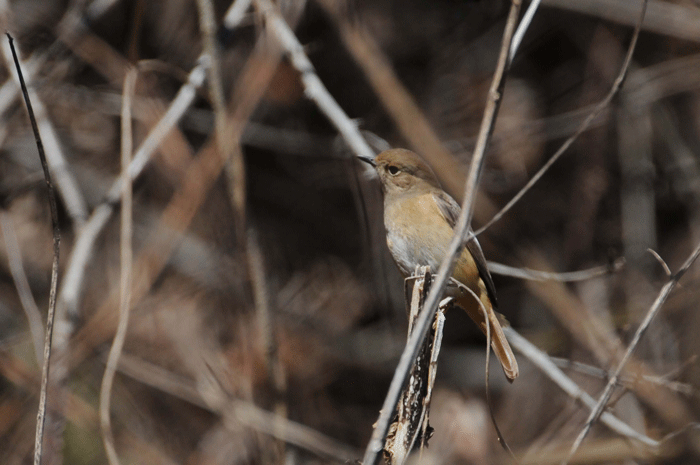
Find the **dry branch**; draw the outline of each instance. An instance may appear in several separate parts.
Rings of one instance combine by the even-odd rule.
[[[428,423],[430,399],[434,382],[438,355],[442,338],[442,326],[439,322],[444,320],[444,316],[439,312],[435,316],[435,321],[428,335],[423,342],[416,359],[410,370],[408,381],[401,395],[396,408],[396,418],[389,427],[384,448],[384,459],[387,464],[396,465],[404,465],[417,440],[421,448],[427,443],[432,431]],[[406,294],[412,297],[406,301],[409,319],[409,339],[415,327],[416,320],[422,312],[425,299],[430,289],[432,278],[428,267],[421,267],[414,275],[406,281]]]
[[[127,173],[130,166],[133,147],[132,138],[131,107],[138,74],[138,69],[132,69],[125,77],[121,123],[122,130],[121,145],[121,160],[123,181],[121,190],[120,269],[120,292],[119,321],[116,333],[110,349],[102,381],[100,393],[100,420],[105,448],[110,465],[119,465],[120,463],[114,444],[114,440],[110,417],[111,393],[114,377],[122,351],[127,331],[131,305],[131,295],[130,290],[132,275],[133,248],[132,244],[133,222],[132,184]]]
[[[22,72],[19,60],[15,50],[12,37],[8,33],[7,35],[20,85],[33,131],[47,187],[51,216],[53,235],[53,259],[51,275],[51,282],[42,367],[42,373],[41,386],[36,428],[34,461],[35,465],[41,465],[47,398],[47,388],[49,379],[51,351],[58,280],[58,270],[61,239],[58,220],[58,211],[55,191],[53,185],[48,162],[44,150],[37,123]]]
[[[561,282],[552,280],[539,282],[535,281],[526,281],[526,285],[532,294],[546,304],[560,323],[574,339],[589,351],[601,366],[607,366],[621,359],[625,350],[622,341],[592,314],[587,312],[580,299]],[[651,407],[665,423],[675,429],[685,426],[692,418],[685,403],[673,393],[645,383],[635,383],[630,387],[642,401]],[[633,357],[626,370],[627,374],[634,377],[656,376],[645,363]],[[545,269],[541,255],[532,252],[525,255],[525,262],[534,268]]]

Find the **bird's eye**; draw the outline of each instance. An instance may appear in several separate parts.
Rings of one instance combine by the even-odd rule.
[[[388,167],[388,170],[391,175],[397,175],[399,171],[399,168],[395,166],[392,165]]]

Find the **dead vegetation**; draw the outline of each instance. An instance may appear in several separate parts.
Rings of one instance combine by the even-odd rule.
[[[355,126],[427,156],[449,192],[460,198],[496,62],[509,2],[364,2],[137,0],[52,1],[18,0],[1,6],[3,26],[15,37],[57,189],[62,240],[44,463],[106,464],[109,439],[100,424],[100,390],[125,296],[132,304],[109,398],[113,446],[120,463],[196,464],[345,462],[361,459],[406,339],[403,283],[385,247],[380,191],[352,156],[385,146],[375,137],[359,138]],[[555,274],[523,277],[502,266],[493,266],[500,308],[518,332],[553,360],[519,342],[521,375],[512,386],[492,366],[491,388],[497,422],[520,463],[561,463],[659,294],[700,242],[700,6],[696,1],[653,1],[649,3],[626,82],[610,104],[510,212],[478,236],[488,259],[501,264]],[[486,224],[555,152],[609,92],[623,62],[642,2],[611,0],[547,0],[539,7],[512,64],[475,204],[474,226]],[[5,65],[0,72],[0,221],[0,464],[25,464],[32,458],[52,255],[50,211],[34,140],[5,43],[1,44]],[[646,330],[620,375],[607,407],[570,463],[697,463],[700,452],[698,297],[699,265],[684,274]],[[484,338],[464,314],[448,313],[429,419],[434,431],[421,463],[508,463],[497,442],[484,399]],[[122,241],[122,179],[134,181],[130,243]],[[121,162],[124,100],[132,121],[133,161],[127,174]],[[129,71],[137,75],[132,101],[124,96]],[[133,255],[129,278],[122,275],[123,254]]]

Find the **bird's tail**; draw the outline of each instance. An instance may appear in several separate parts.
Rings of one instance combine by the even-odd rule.
[[[517,378],[519,374],[518,365],[514,354],[508,342],[502,329],[502,323],[507,324],[505,317],[494,310],[490,302],[486,298],[482,300],[487,311],[491,337],[491,345],[493,350],[502,366],[505,375],[510,383]],[[486,336],[487,330],[486,323],[482,309],[476,302],[473,296],[469,295],[459,297],[455,300],[455,304],[465,310],[469,316],[477,325]]]

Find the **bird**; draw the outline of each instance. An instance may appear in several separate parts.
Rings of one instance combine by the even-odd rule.
[[[358,157],[363,161],[373,166],[378,174],[384,198],[384,222],[388,248],[401,274],[406,278],[411,277],[417,266],[429,266],[433,270],[437,270],[445,256],[454,233],[454,228],[461,209],[457,202],[442,189],[433,171],[421,157],[410,150],[396,148],[384,151],[374,158]],[[474,236],[461,251],[456,263],[452,278],[473,291],[485,308],[488,315],[487,320],[472,294],[458,286],[448,286],[446,295],[453,298],[453,305],[463,309],[485,334],[489,325],[491,336],[491,346],[498,359],[509,382],[515,380],[519,373],[517,361],[502,329],[506,319],[496,312],[497,302],[495,287],[478,240]]]

